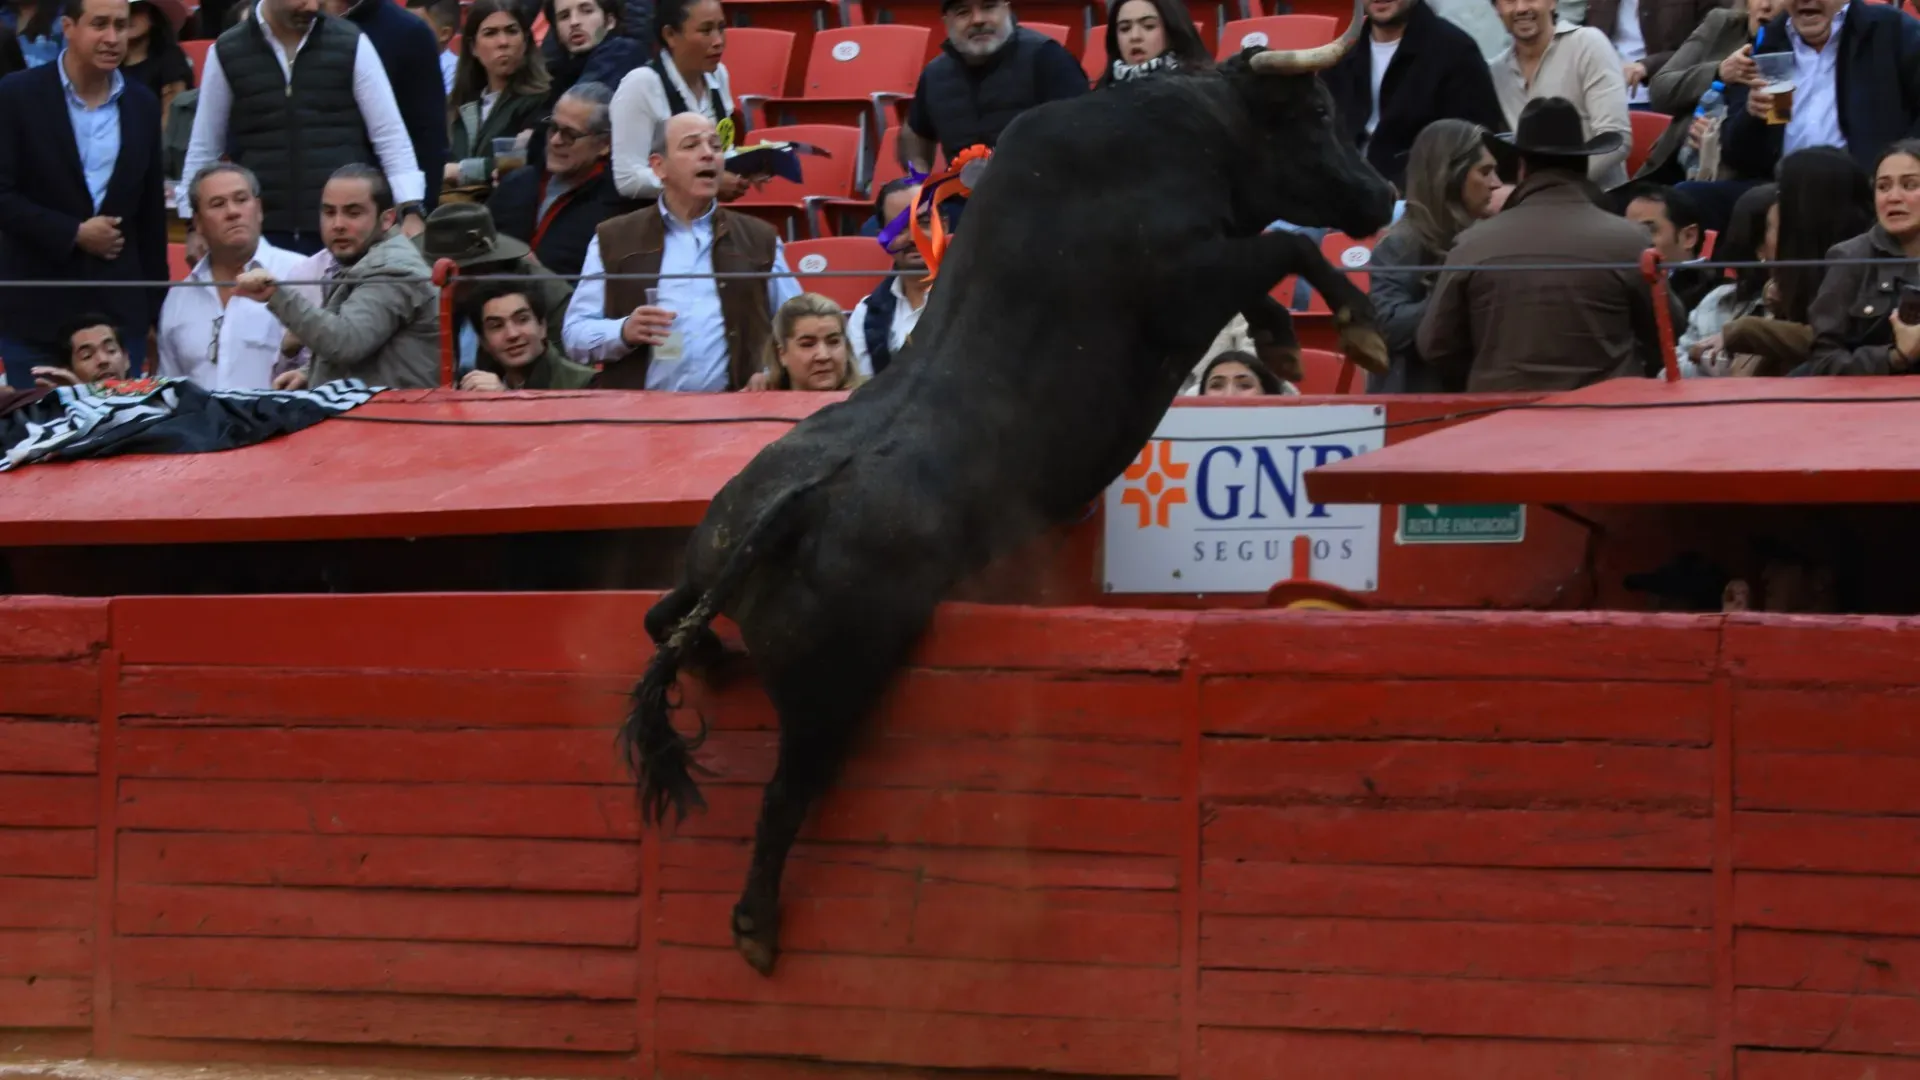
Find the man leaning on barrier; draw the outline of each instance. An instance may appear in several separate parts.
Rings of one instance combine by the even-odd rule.
[[[349,377],[384,388],[430,388],[438,384],[439,360],[438,293],[430,279],[431,271],[414,244],[397,229],[393,195],[383,175],[372,166],[353,164],[336,169],[321,195],[322,234],[328,251],[342,268],[328,286],[322,307],[295,289],[279,288],[277,278],[267,269],[249,270],[238,279],[235,295],[260,301],[312,352],[311,367],[284,372],[273,380],[275,389],[297,389]]]

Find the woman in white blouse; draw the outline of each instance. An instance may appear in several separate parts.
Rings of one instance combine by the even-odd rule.
[[[721,61],[725,49],[726,23],[720,0],[659,0],[655,8],[655,33],[660,49],[655,59],[624,76],[610,104],[612,170],[616,188],[625,198],[657,198],[661,182],[648,164],[655,128],[679,112],[696,112],[716,122],[733,116],[736,145],[744,141],[746,119],[735,112],[727,69]],[[722,171],[718,199],[729,202],[748,190],[749,180],[736,174]]]

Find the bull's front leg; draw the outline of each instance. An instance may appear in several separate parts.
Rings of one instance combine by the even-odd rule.
[[[1378,327],[1375,311],[1365,293],[1326,260],[1317,242],[1304,235],[1288,231],[1273,231],[1250,237],[1217,240],[1199,273],[1217,287],[1260,298],[1244,310],[1251,327],[1257,327],[1256,315],[1274,326],[1272,308],[1282,307],[1267,294],[1285,277],[1297,274],[1327,301],[1340,336],[1342,352],[1357,365],[1370,372],[1383,373],[1388,370],[1388,349]],[[1284,333],[1292,337],[1292,322],[1288,315]]]
[[[1247,322],[1257,356],[1268,368],[1289,381],[1297,384],[1304,379],[1301,349],[1290,310],[1269,295],[1263,297],[1252,306],[1241,312]]]

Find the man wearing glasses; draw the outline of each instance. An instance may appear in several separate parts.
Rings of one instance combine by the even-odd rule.
[[[233,163],[214,163],[199,170],[190,181],[188,196],[196,231],[207,244],[208,252],[190,272],[184,286],[170,290],[161,310],[158,333],[158,374],[187,378],[207,390],[270,389],[285,328],[263,303],[233,295],[232,283],[246,270],[264,269],[278,277],[295,279],[306,257],[276,247],[262,237],[263,215],[259,182],[251,170]]]
[[[598,82],[577,83],[559,98],[546,124],[545,163],[525,166],[501,177],[488,204],[499,232],[527,243],[544,267],[567,278],[577,276],[596,229],[606,219],[635,209],[640,205],[619,196],[609,170],[611,89]]]

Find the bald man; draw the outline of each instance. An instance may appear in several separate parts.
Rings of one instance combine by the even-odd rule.
[[[713,392],[743,389],[769,353],[773,313],[800,290],[787,267],[778,234],[771,225],[717,205],[717,196],[723,165],[723,148],[713,122],[696,113],[680,113],[656,128],[649,163],[663,184],[657,204],[603,221],[588,246],[581,270],[582,276],[562,323],[567,356],[580,363],[605,365],[593,385],[604,388]],[[669,276],[772,271],[767,279]],[[598,276],[608,272],[639,277],[605,282]],[[649,289],[658,289],[655,303],[649,303]]]

